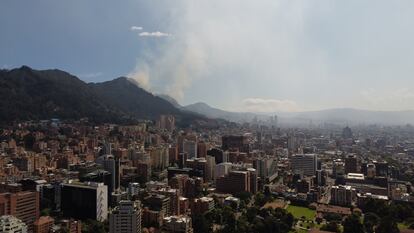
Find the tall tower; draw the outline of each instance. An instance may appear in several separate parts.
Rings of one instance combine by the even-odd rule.
[[[132,202],[134,201],[121,201],[117,207],[110,213],[109,220],[110,233],[141,233],[141,203],[138,201]]]
[[[118,189],[120,184],[120,162],[118,158],[116,158],[112,155],[102,155],[96,159],[96,163],[102,165],[103,169],[111,173],[112,175],[112,189],[114,190],[109,190],[107,191],[111,193]]]

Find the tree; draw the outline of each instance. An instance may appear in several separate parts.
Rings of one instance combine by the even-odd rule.
[[[252,196],[250,192],[242,191],[244,192],[240,192],[235,195],[238,198],[242,201],[248,202],[249,200],[250,202],[251,196]]]
[[[398,233],[400,232],[398,228],[397,224],[394,218],[390,216],[387,216],[381,219],[379,224],[375,231],[377,233]]]
[[[211,223],[207,221],[206,217],[203,215],[199,214],[192,217],[192,225],[194,229],[194,232],[199,233],[208,233],[212,231],[212,225]]]
[[[337,222],[332,221],[332,222],[327,223],[327,224],[322,226],[321,229],[321,230],[326,231],[336,232],[340,232],[340,229],[337,223]]]
[[[360,221],[359,217],[357,215],[353,214],[349,216],[344,220],[343,225],[344,228],[343,233],[364,233],[364,229],[363,225]]]
[[[364,216],[364,228],[367,233],[373,233],[374,231],[374,227],[378,224],[380,219],[379,218],[375,213],[366,213]]]
[[[45,208],[41,210],[40,215],[43,216],[50,216],[51,209],[47,208]]]
[[[342,220],[342,216],[340,214],[332,213],[328,213],[323,216],[328,222],[333,221],[340,221]]]
[[[258,213],[258,209],[255,207],[251,207],[247,209],[246,213],[246,217],[248,222],[252,222],[256,217]]]
[[[264,194],[259,192],[259,194],[258,192],[255,196],[254,202],[255,200],[255,205],[259,207],[261,207],[266,204],[267,200],[265,195]]]
[[[105,228],[105,224],[101,222],[99,222],[95,220],[87,220],[86,222],[82,222],[82,232],[87,233],[106,233],[107,231]]]

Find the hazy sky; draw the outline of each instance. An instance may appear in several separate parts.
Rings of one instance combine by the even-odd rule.
[[[108,80],[121,76],[133,77],[140,81],[143,87],[156,93],[167,93],[185,104],[202,101],[214,106],[231,110],[256,111],[295,111],[345,107],[381,110],[393,110],[414,109],[414,0],[348,0],[304,1],[286,0],[119,0],[35,0],[1,0],[0,5],[0,68],[11,68],[28,65],[38,69],[59,68],[79,76],[83,80],[96,82]]]

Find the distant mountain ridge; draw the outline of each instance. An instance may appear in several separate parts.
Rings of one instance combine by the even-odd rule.
[[[174,107],[171,103],[144,90],[124,77],[101,83],[91,83],[87,84],[78,78],[66,72],[59,70],[35,70],[25,66],[19,68],[10,70],[0,70],[0,122],[7,122],[23,120],[35,120],[55,118],[68,119],[78,119],[87,117],[93,121],[100,122],[125,122],[138,119],[146,119],[155,120],[160,114],[171,114],[182,120],[190,121],[204,118],[198,114],[185,112]]]
[[[205,115],[210,118],[220,118],[230,121],[242,123],[243,122],[249,122],[255,119],[266,121],[271,116],[277,115],[278,117],[279,123],[293,125],[307,125],[311,122],[315,124],[320,123],[352,124],[378,124],[393,125],[414,124],[414,110],[400,111],[374,111],[349,108],[326,109],[326,110],[302,112],[284,112],[262,113],[236,112],[225,111],[217,108],[212,107],[204,103],[199,102],[188,106],[184,106],[183,109]]]
[[[210,118],[217,118],[235,122],[242,122],[249,121],[253,120],[254,117],[259,116],[261,114],[237,112],[233,112],[227,111],[212,107],[207,104],[202,102],[198,102],[198,103],[193,104],[182,107],[185,110],[198,113]]]

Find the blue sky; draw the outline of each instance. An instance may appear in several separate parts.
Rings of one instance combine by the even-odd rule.
[[[202,101],[221,108],[240,111],[296,111],[348,107],[378,110],[395,110],[414,109],[414,26],[414,1],[408,0],[402,1],[369,0],[327,1],[266,0],[256,1],[224,0],[124,0],[120,1],[98,0],[75,0],[67,1],[45,0],[30,1],[16,0],[0,1],[0,68],[11,68],[28,65],[38,69],[58,68],[79,76],[82,80],[97,82],[125,76],[137,79],[144,88],[156,93],[167,93],[185,104]]]

